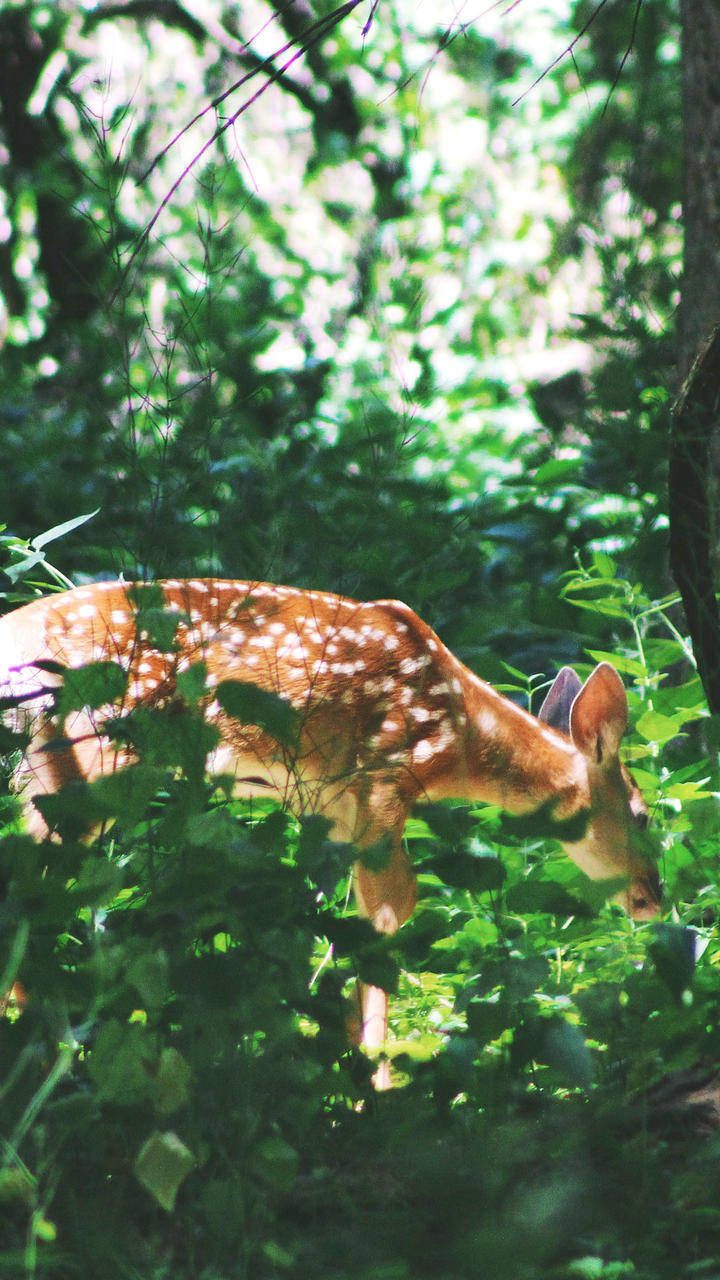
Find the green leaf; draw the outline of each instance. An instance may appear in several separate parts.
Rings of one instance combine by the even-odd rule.
[[[365,846],[357,850],[358,859],[370,872],[379,873],[386,869],[392,855],[394,844],[392,836],[388,834],[384,836],[379,840],[371,845]]]
[[[507,892],[506,899],[509,909],[520,914],[535,912],[564,916],[574,916],[589,917],[592,913],[588,905],[570,894],[560,885],[552,881],[532,880],[524,880],[512,886]]]
[[[176,651],[176,632],[181,621],[191,623],[187,615],[169,610],[163,589],[158,584],[137,584],[128,587],[126,594],[129,604],[134,608],[134,620],[137,633],[142,639],[143,645],[152,647],[162,653],[172,653]]]
[[[635,678],[641,679],[647,676],[647,668],[644,663],[621,653],[588,648],[585,652],[597,663],[605,661],[611,664],[618,671]]]
[[[165,1115],[187,1105],[191,1098],[192,1071],[189,1065],[179,1051],[171,1046],[162,1050],[155,1080],[157,1092],[155,1104],[158,1112]]]
[[[188,775],[204,770],[207,754],[218,744],[219,731],[195,711],[174,709],[170,712],[141,705],[106,726],[108,735],[120,743],[129,743],[144,763],[161,766],[181,766]]]
[[[264,730],[281,745],[291,747],[295,744],[299,717],[289,701],[252,683],[232,680],[219,682],[216,691],[217,700],[225,712],[242,723],[256,725]]]
[[[95,1083],[98,1099],[126,1106],[132,1106],[153,1097],[155,1091],[152,1069],[156,1059],[157,1046],[155,1037],[145,1028],[135,1023],[128,1025],[112,1018],[101,1027],[89,1058],[89,1072]]]
[[[98,822],[119,818],[128,826],[133,825],[144,817],[150,803],[167,781],[165,771],[158,767],[143,763],[129,765],[100,777],[87,785],[87,816]]]
[[[540,1060],[553,1067],[567,1083],[589,1090],[592,1084],[594,1075],[592,1058],[584,1037],[579,1028],[561,1017],[555,1017],[546,1021]]]
[[[424,869],[432,869],[443,882],[467,890],[476,895],[487,891],[498,890],[502,885],[506,877],[505,869],[500,859],[492,856],[478,856],[462,851],[434,858]]]
[[[143,764],[131,765],[100,777],[89,783],[78,781],[69,782],[59,792],[35,796],[33,800],[51,830],[61,830],[66,837],[70,835],[80,837],[101,823],[121,818],[129,826],[143,818],[150,802],[164,784],[166,777],[165,770]]]
[[[25,1167],[19,1163],[5,1165],[0,1171],[0,1204],[5,1205],[14,1201],[21,1201],[30,1206],[35,1201],[37,1194],[37,1184],[35,1179]],[[10,1153],[5,1157],[6,1161]]]
[[[178,671],[176,678],[176,684],[178,692],[182,698],[192,706],[196,706],[206,692],[207,668],[205,661],[199,660],[190,665],[186,670]]]
[[[584,463],[580,456],[574,458],[554,459],[543,464],[536,469],[534,476],[535,481],[539,486],[549,482],[554,484],[567,477],[582,471]]]
[[[663,715],[653,710],[647,710],[638,720],[635,727],[637,732],[647,741],[661,745],[677,737],[687,720],[687,716],[684,711],[674,716]]]
[[[135,987],[144,1003],[151,1007],[160,1007],[167,998],[169,989],[168,982],[168,958],[164,951],[156,952],[144,952],[133,961],[127,972],[127,980]]]
[[[91,520],[99,514],[100,507],[90,512],[70,519],[42,533],[35,535],[30,539],[30,543],[34,548],[39,549],[51,542],[61,537]]]
[[[502,1000],[494,1000],[472,999],[467,1006],[466,1013],[468,1030],[481,1046],[497,1039],[512,1023],[512,1018],[506,1002]]]
[[[289,1191],[294,1184],[299,1164],[298,1152],[279,1136],[270,1136],[259,1144],[254,1153],[256,1161],[256,1173],[267,1183],[281,1191]]]
[[[31,570],[40,564],[44,564],[45,560],[44,552],[37,552],[33,554],[27,554],[23,553],[23,559],[16,564],[5,566],[3,570],[4,575],[13,583],[17,582],[28,574]]]
[[[382,942],[374,945],[370,944],[364,947],[357,957],[358,976],[363,983],[381,988],[391,995],[396,994],[398,989],[399,971],[398,963],[386,948],[386,944]]]
[[[413,816],[425,822],[432,833],[451,843],[459,842],[473,833],[477,826],[476,817],[466,805],[453,805],[449,803],[428,803],[415,805]]]
[[[127,674],[119,664],[113,661],[94,661],[77,668],[64,669],[62,686],[54,698],[58,716],[65,717],[74,711],[106,707],[122,698],[127,688],[128,678]]]
[[[648,948],[657,972],[676,1000],[680,1000],[683,992],[691,986],[695,968],[696,946],[697,935],[693,929],[671,923],[663,922],[653,926],[653,939]]]
[[[133,1168],[136,1178],[150,1193],[161,1207],[169,1212],[173,1211],[178,1191],[182,1183],[195,1166],[196,1162],[192,1153],[175,1133],[155,1131],[147,1140],[136,1157]]]

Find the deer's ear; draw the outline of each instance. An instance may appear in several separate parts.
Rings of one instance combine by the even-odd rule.
[[[592,672],[572,704],[570,719],[570,732],[574,743],[588,758],[599,764],[618,753],[620,741],[627,726],[628,716],[627,696],[621,679],[613,667],[607,662],[602,662]]]
[[[542,721],[549,726],[566,734],[570,734],[570,714],[573,703],[582,687],[580,679],[572,668],[566,666],[561,669],[546,696],[538,713],[538,719]]]

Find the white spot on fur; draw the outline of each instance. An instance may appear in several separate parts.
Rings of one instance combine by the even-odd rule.
[[[399,667],[400,672],[405,675],[409,675],[414,674],[418,671],[420,664],[419,660],[414,658],[406,658],[401,660]]]
[[[431,686],[428,690],[428,696],[433,697],[443,697],[450,693],[450,688],[448,684],[443,681]]]
[[[443,750],[453,745],[456,740],[456,732],[451,720],[445,719],[440,723],[438,733],[435,740],[437,750]]]
[[[481,734],[487,737],[492,737],[496,735],[498,731],[498,723],[495,714],[491,711],[487,709],[483,709],[476,715],[476,727]]]
[[[355,664],[350,662],[339,662],[330,665],[330,671],[336,674],[349,676],[355,674]]]

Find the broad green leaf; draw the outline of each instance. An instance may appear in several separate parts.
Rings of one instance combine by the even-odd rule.
[[[149,1007],[159,1007],[167,998],[169,989],[168,982],[168,958],[164,951],[154,952],[146,951],[136,958],[127,970],[127,979],[137,990],[142,1001]]]
[[[261,728],[282,745],[292,747],[295,742],[299,716],[289,701],[252,683],[230,680],[219,682],[216,691],[216,698],[225,712],[242,723],[256,725]]]
[[[177,647],[176,638],[177,629],[181,621],[189,624],[190,620],[184,613],[170,611],[162,588],[156,584],[135,584],[128,587],[126,592],[129,605],[133,611],[134,621],[138,636],[142,635],[142,644],[157,650],[162,653],[174,653]]]
[[[503,1000],[492,1000],[474,999],[469,1002],[465,1011],[467,1020],[468,1030],[481,1046],[497,1039],[512,1023],[512,1015],[508,1008],[507,1003]]]
[[[298,1152],[279,1136],[270,1136],[258,1145],[254,1153],[257,1174],[267,1183],[284,1191],[289,1191],[294,1184],[299,1164]]]
[[[155,1131],[143,1145],[134,1162],[133,1170],[137,1179],[150,1193],[161,1207],[169,1212],[173,1211],[177,1194],[182,1183],[195,1166],[196,1160],[192,1153],[175,1133]]]
[[[545,1032],[542,1050],[542,1060],[555,1069],[569,1084],[578,1086],[587,1091],[591,1087],[594,1077],[592,1058],[584,1037],[579,1028],[565,1019],[556,1016],[545,1023]]]
[[[597,663],[607,661],[619,671],[638,679],[647,678],[647,668],[645,664],[622,653],[588,648],[585,652]]]
[[[507,892],[506,897],[508,908],[521,914],[532,912],[539,912],[563,916],[579,915],[584,916],[591,914],[589,906],[584,902],[572,896],[561,886],[551,881],[525,880],[513,885]]]
[[[506,878],[505,868],[499,858],[490,856],[475,856],[460,850],[455,853],[434,858],[430,866],[442,881],[476,894],[499,889]]]
[[[126,691],[128,680],[127,674],[119,664],[113,661],[94,661],[77,668],[66,668],[63,673],[63,683],[55,698],[58,716],[64,717],[75,711],[105,707],[121,699]]]
[[[194,662],[185,670],[177,672],[176,681],[177,690],[181,697],[193,706],[197,704],[206,692],[207,667],[205,661],[199,660]]]
[[[683,711],[675,716],[663,715],[653,710],[647,710],[637,721],[635,726],[636,732],[647,741],[661,745],[677,737],[686,721],[687,717]]]
[[[693,929],[667,922],[662,922],[653,926],[653,937],[648,949],[658,973],[669,989],[676,1000],[680,999],[683,992],[691,985],[695,967],[697,935]]]
[[[160,1114],[166,1115],[187,1105],[191,1099],[192,1072],[186,1060],[178,1050],[170,1046],[162,1050],[155,1078],[157,1093],[155,1103],[156,1108]]]
[[[97,1096],[100,1100],[126,1106],[134,1106],[153,1097],[155,1089],[152,1070],[156,1061],[157,1049],[157,1040],[146,1028],[134,1023],[125,1025],[113,1018],[101,1026],[88,1061],[89,1071],[95,1085]]]

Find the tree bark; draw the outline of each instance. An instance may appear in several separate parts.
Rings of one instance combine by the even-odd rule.
[[[683,293],[680,311],[680,377],[685,379],[703,341],[720,321],[720,76],[718,72],[718,50],[720,46],[720,6],[716,0],[681,0],[683,121],[684,145],[683,210],[684,234]]]
[[[720,44],[720,6],[716,0],[681,0],[684,151],[683,207],[684,237],[684,265],[682,299],[679,317],[679,374],[685,382],[673,412],[669,478],[670,545],[671,567],[683,601],[696,660],[711,711],[720,714],[720,616],[717,599],[720,565],[718,557],[718,515],[720,491],[720,329],[720,181],[720,84],[716,55]]]
[[[720,329],[719,325],[702,348],[674,406],[669,476],[670,551],[672,572],[682,597],[699,673],[711,711],[720,715],[720,613],[716,594],[717,506],[713,499],[717,491],[711,465],[713,445],[717,440],[720,417]]]

